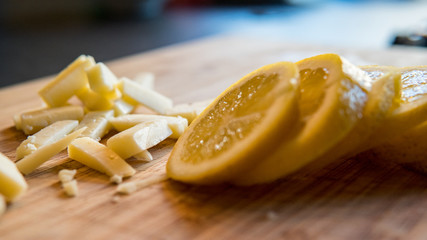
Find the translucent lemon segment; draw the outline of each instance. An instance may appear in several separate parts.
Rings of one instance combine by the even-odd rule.
[[[409,67],[401,68],[402,90],[402,96],[401,98],[403,103],[410,103],[415,101],[426,96],[427,96],[427,66],[419,66],[415,67]]]
[[[302,60],[297,63],[301,78],[299,105],[300,110],[299,123],[289,135],[281,141],[276,151],[266,156],[254,167],[240,176],[235,177],[233,182],[237,184],[248,185],[273,181],[296,171],[317,159],[346,137],[362,117],[363,110],[367,101],[367,94],[371,88],[371,80],[366,73],[339,56],[334,54],[325,54]]]
[[[365,150],[377,146],[386,141],[411,129],[424,122],[427,117],[427,92],[427,66],[416,66],[412,67],[399,68],[401,76],[401,93],[400,100],[396,107],[388,114],[374,136],[369,142],[369,145],[365,147]]]
[[[167,164],[167,173],[171,178],[181,181],[202,184],[211,184],[225,182],[229,180],[234,176],[250,168],[259,161],[280,143],[282,137],[296,121],[296,100],[298,84],[298,72],[294,63],[281,62],[263,67],[247,75],[226,90],[196,118],[189,127],[178,140],[173,149]]]
[[[377,130],[381,125],[388,114],[392,111],[399,99],[400,93],[400,73],[397,68],[392,67],[388,67],[380,70],[381,73],[372,78],[372,88],[368,95],[368,99],[366,105],[363,110],[363,116],[356,124],[354,128],[350,131],[348,135],[331,148],[323,155],[311,163],[308,167],[312,169],[324,167],[326,165],[341,159],[343,160],[355,155],[363,150],[363,148],[373,135],[375,135]]]
[[[415,66],[413,67],[407,67],[399,69],[401,73],[402,83],[402,94],[400,106],[388,116],[386,123],[381,128],[378,137],[374,138],[375,142],[372,142],[368,147],[375,146],[363,154],[364,156],[398,163],[406,167],[423,173],[427,173],[427,160],[425,152],[427,145],[425,138],[427,131],[427,95],[427,66]]]

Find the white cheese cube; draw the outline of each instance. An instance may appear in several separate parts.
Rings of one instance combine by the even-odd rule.
[[[74,140],[68,148],[68,153],[69,157],[85,165],[98,171],[106,174],[111,177],[115,175],[123,177],[127,177],[131,176],[135,174],[135,170],[118,155],[112,150],[108,148],[104,145],[88,137],[83,137]]]
[[[165,96],[151,89],[144,87],[137,83],[133,81],[126,78],[121,78],[119,86],[121,90],[124,95],[147,107],[161,114],[165,114],[168,108],[169,110],[173,105],[173,101]]]
[[[49,144],[58,140],[62,138],[67,134],[74,130],[78,124],[78,120],[63,120],[55,122],[48,126],[42,129],[33,135],[27,137],[27,139],[22,142],[18,147],[16,151],[16,159],[19,160],[35,151],[40,147],[44,145]]]
[[[94,59],[90,56],[82,55],[60,72],[55,79],[51,81],[39,91],[39,94],[46,104],[50,107],[57,107],[65,105],[66,103],[75,93],[77,91],[88,86],[88,81],[86,73],[84,69],[91,66],[95,65]]]
[[[77,127],[77,130],[81,128],[86,127],[86,130],[80,135],[83,137],[89,137],[99,142],[102,138],[104,136],[110,131],[111,127],[111,125],[109,121],[110,118],[114,117],[114,112],[113,110],[109,110],[107,111],[98,111],[88,112],[83,118],[83,119]]]
[[[114,128],[118,131],[123,131],[136,125],[143,122],[159,120],[166,120],[169,127],[172,131],[172,134],[168,137],[175,139],[179,138],[184,131],[188,126],[188,120],[179,116],[177,117],[167,116],[148,114],[130,114],[128,115],[124,115],[109,119]]]
[[[21,119],[21,126],[24,133],[28,135],[33,134],[53,123],[57,121],[64,120],[81,120],[84,114],[83,108],[79,106],[63,106],[65,107],[48,108],[27,112],[22,113],[20,117]]]
[[[62,186],[66,195],[70,197],[74,197],[78,195],[78,188],[77,181],[75,180],[71,180],[71,181],[63,183]]]
[[[121,93],[115,88],[118,83],[117,78],[105,64],[101,63],[97,63],[97,64],[86,69],[86,71],[90,87],[93,91],[104,96],[109,99],[115,99],[119,97],[118,93]]]
[[[165,139],[173,133],[168,126],[166,120],[155,120],[157,121],[146,122],[138,124],[133,127],[119,133],[113,136],[107,140],[107,146],[115,152],[124,159],[131,157],[143,151],[156,145]]]
[[[58,178],[59,178],[62,184],[69,182],[73,180],[75,175],[77,172],[77,170],[61,169],[58,174]]]
[[[17,168],[24,174],[29,174],[39,166],[48,160],[55,155],[63,150],[76,138],[86,129],[82,128],[73,132],[54,142],[42,146],[16,163]]]

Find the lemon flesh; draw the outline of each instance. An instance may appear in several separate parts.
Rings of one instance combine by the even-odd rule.
[[[427,173],[427,158],[425,154],[425,150],[427,146],[425,139],[427,132],[427,121],[425,121],[427,113],[427,66],[416,66],[414,67],[406,67],[400,69],[402,81],[402,87],[401,104],[398,109],[391,114],[388,121],[387,126],[394,128],[387,129],[383,128],[383,138],[374,145],[375,147],[363,154],[366,156],[398,163],[418,172]]]
[[[401,87],[400,100],[397,107],[390,111],[377,131],[364,148],[366,150],[380,145],[385,142],[387,142],[399,135],[400,135],[424,122],[427,117],[427,66],[415,66],[413,67],[409,67],[399,68],[401,76]]]
[[[297,120],[298,69],[294,63],[284,62],[278,62],[261,68],[247,75],[231,86],[212,102],[188,128],[178,140],[173,148],[166,167],[168,176],[173,179],[189,183],[206,184],[213,184],[226,182],[250,168],[278,146],[283,136]]]
[[[335,54],[325,54],[302,60],[297,63],[300,73],[300,90],[299,105],[300,113],[298,127],[288,136],[272,154],[266,155],[262,161],[245,173],[233,179],[233,183],[240,185],[249,185],[274,181],[300,169],[324,154],[344,138],[355,126],[358,121],[362,118],[363,110],[367,101],[367,94],[370,90],[372,81],[367,74],[344,59]]]
[[[362,70],[365,70],[371,78],[372,82],[372,86],[371,91],[368,92],[368,99],[363,110],[363,116],[356,124],[354,128],[350,131],[348,135],[340,141],[333,147],[320,157],[311,163],[306,167],[312,169],[317,169],[338,160],[344,160],[364,150],[363,147],[375,133],[389,113],[391,111],[397,106],[397,103],[400,99],[400,73],[396,67],[379,67],[371,68],[367,71],[362,66]],[[375,69],[375,71],[369,71]],[[370,73],[375,73],[374,75]]]

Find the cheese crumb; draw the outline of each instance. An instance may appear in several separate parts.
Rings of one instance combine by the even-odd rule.
[[[77,181],[75,180],[71,180],[73,181],[66,182],[62,185],[65,192],[67,196],[72,197],[74,197],[78,195],[78,190]]]
[[[114,174],[110,179],[111,182],[118,184],[122,183],[123,179],[123,177],[119,175]]]
[[[73,180],[75,175],[77,171],[74,169],[75,170],[63,169],[59,171],[58,176],[60,180],[63,184],[67,182],[69,182]]]
[[[157,183],[159,183],[168,179],[167,175],[165,174],[160,174],[162,175],[151,176],[147,178],[137,181],[130,182],[118,185],[116,192],[123,194],[130,194],[147,187]]]

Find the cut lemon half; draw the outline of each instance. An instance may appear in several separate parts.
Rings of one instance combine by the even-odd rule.
[[[282,138],[297,120],[298,71],[295,63],[279,62],[261,68],[247,75],[226,90],[212,102],[186,130],[176,143],[168,160],[166,168],[168,176],[173,179],[189,183],[204,184],[213,184],[225,182],[251,168],[256,163],[260,161],[280,144]]]
[[[234,184],[247,185],[269,182],[285,176],[300,169],[324,154],[340,141],[344,139],[362,117],[364,107],[367,101],[367,94],[371,88],[371,80],[366,73],[339,56],[335,54],[325,54],[302,60],[297,63],[300,73],[300,95],[299,99],[300,119],[299,129],[295,129],[288,139],[282,142],[277,150],[271,154],[265,155],[263,160],[247,172],[233,179]]]

